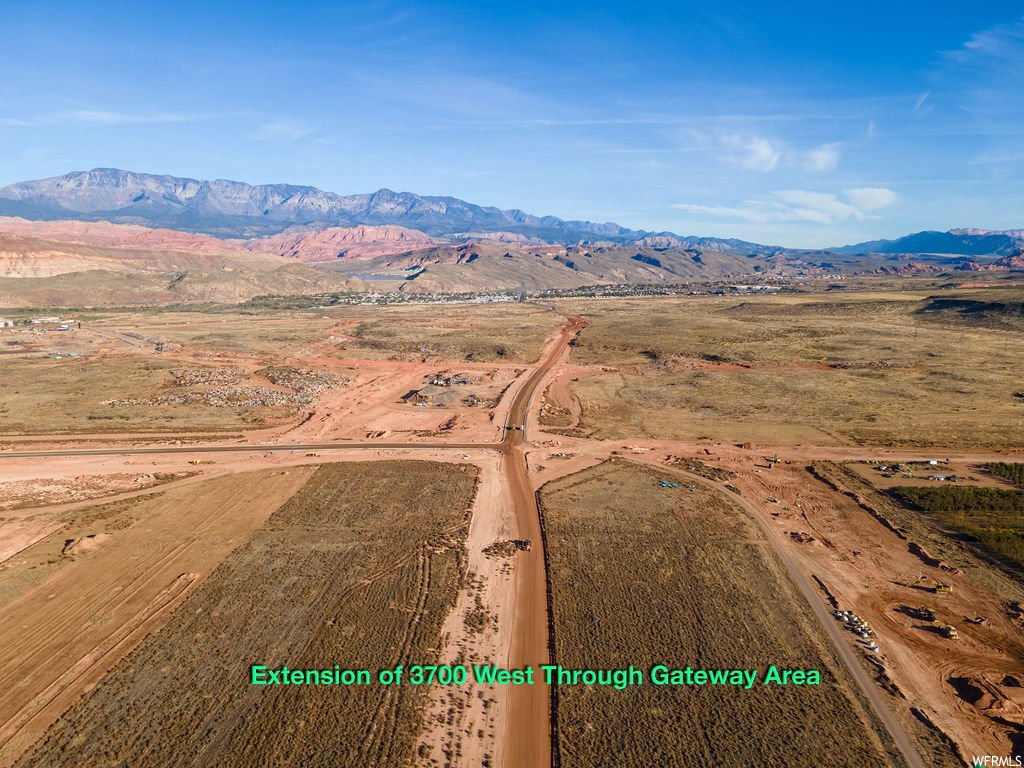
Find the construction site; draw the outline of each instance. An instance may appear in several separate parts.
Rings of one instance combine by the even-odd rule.
[[[264,738],[286,744],[293,719],[370,729],[359,738],[319,752],[340,764],[447,766],[594,765],[613,749],[630,765],[698,762],[716,744],[731,744],[715,761],[730,766],[734,733],[764,732],[754,751],[769,765],[782,754],[830,755],[830,744],[847,743],[849,765],[957,766],[972,754],[1018,755],[1024,747],[1024,590],[1016,546],[1024,515],[1017,479],[1023,448],[998,430],[943,444],[944,428],[926,419],[895,425],[877,445],[863,440],[877,426],[854,409],[841,429],[824,417],[811,427],[795,405],[785,425],[766,431],[757,414],[761,396],[735,386],[751,377],[803,376],[810,363],[749,346],[743,364],[707,357],[740,354],[745,330],[770,314],[783,331],[801,316],[788,299],[765,295],[731,305],[716,297],[572,301],[550,309],[501,307],[503,322],[523,312],[514,353],[486,307],[455,308],[449,321],[459,334],[426,354],[361,327],[363,308],[268,313],[245,317],[107,312],[87,317],[67,331],[0,328],[5,370],[0,412],[0,664],[8,682],[0,702],[0,766],[53,765],[72,747],[99,764],[138,761],[148,738],[171,763],[174,743],[194,743],[199,764],[256,764],[245,720],[258,699],[246,686],[242,667],[253,658],[284,662],[274,638],[285,632],[291,647],[334,648],[347,668],[417,663],[620,667],[652,660],[686,666],[699,653],[724,665],[821,669],[822,686],[736,697],[615,701],[604,689],[488,685],[430,686],[414,697],[331,700],[279,691],[259,709]],[[289,604],[291,628],[253,635],[218,596],[274,585],[319,581],[388,609],[351,618],[341,604],[324,609],[315,594],[267,593],[265,606]],[[225,665],[220,697],[190,699],[185,720],[154,669],[203,676],[205,636],[217,636],[216,664]],[[1004,355],[987,369],[969,357],[959,367],[999,380],[1001,364],[1024,352],[1024,336],[1006,330],[995,348],[979,338],[977,355]],[[707,318],[697,332],[623,332],[639,300],[647,317]],[[618,721],[640,711],[651,752],[624,743]],[[851,369],[822,367],[830,378],[799,378],[825,398]],[[429,321],[429,308],[402,307],[397,321],[413,329]],[[895,366],[870,368],[873,389],[906,375]],[[128,719],[117,714],[126,696],[152,703]],[[731,392],[729,423],[711,424],[724,392]],[[676,638],[665,627],[690,628],[712,614],[722,620]],[[942,394],[922,390],[917,407],[925,413]],[[305,562],[323,562],[329,575],[306,573]],[[825,296],[806,299],[821,317]]]

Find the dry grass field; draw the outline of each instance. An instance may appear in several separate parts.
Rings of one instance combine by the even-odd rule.
[[[924,311],[933,304],[924,293],[864,293],[747,297],[692,297],[675,299],[566,302],[562,308],[585,316],[590,321],[573,353],[574,362],[614,366],[618,369],[582,379],[572,387],[584,409],[579,433],[608,438],[646,437],[672,439],[712,439],[894,446],[1024,446],[1024,400],[1019,361],[1024,358],[1024,336],[1017,330],[979,324],[974,317]]]
[[[243,545],[234,551],[175,612],[160,631],[150,636],[87,696],[75,705],[18,765],[51,766],[73,762],[80,765],[313,766],[366,765],[394,766],[412,760],[427,692],[413,687],[250,686],[249,664],[320,669],[334,667],[378,669],[436,658],[441,627],[464,578],[464,539],[477,478],[469,467],[423,462],[326,464]]]
[[[395,354],[451,360],[469,360],[477,362],[534,362],[539,356],[545,338],[560,327],[564,319],[559,315],[533,305],[509,304],[383,307],[370,312],[343,310],[343,316],[361,318],[351,331],[352,338],[346,342],[347,354],[386,357]]]
[[[662,489],[655,471],[615,460],[548,484],[540,491],[550,557],[556,662],[577,668],[616,668],[631,664],[648,670],[655,662],[677,667],[765,670],[771,663],[784,668],[819,669],[822,674],[821,686],[693,687],[632,687],[620,692],[606,687],[561,686],[557,706],[557,735],[563,766],[738,765],[903,765],[839,662],[820,626],[755,525],[726,499],[703,486]]]
[[[0,434],[153,432],[162,431],[219,431],[258,427],[277,422],[295,412],[296,404],[271,402],[276,398],[258,397],[267,394],[267,381],[245,382],[244,388],[233,393],[233,403],[212,403],[200,398],[184,401],[196,388],[178,385],[172,371],[190,368],[181,362],[152,356],[114,354],[87,358],[23,358],[4,361],[3,387],[0,391]]]
[[[159,627],[178,603],[300,487],[311,474],[310,468],[241,473],[212,479],[192,478],[138,497],[59,511],[4,512],[0,517],[0,541],[15,543],[0,566],[0,766],[6,766],[43,733],[48,725],[148,633]]]
[[[102,325],[110,328],[127,329],[151,338],[184,345],[189,349],[210,354],[227,354],[257,357],[272,357],[310,354],[316,344],[322,340],[333,324],[324,312],[292,311],[242,313],[234,312],[201,313],[195,312],[153,312],[140,311],[109,315]]]
[[[561,316],[533,305],[511,304],[467,305],[447,305],[337,306],[314,310],[262,310],[249,313],[227,312],[204,314],[190,312],[136,313],[108,317],[106,324],[131,326],[139,333],[210,353],[277,357],[319,355],[347,358],[382,359],[406,356],[479,361],[533,362],[539,355],[544,339],[561,325]]]

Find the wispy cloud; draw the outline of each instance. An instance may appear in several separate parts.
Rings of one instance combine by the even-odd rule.
[[[846,190],[845,194],[858,209],[864,212],[872,212],[891,205],[896,199],[896,194],[887,188],[877,187],[870,187],[866,188],[855,188]]]
[[[1012,119],[1019,119],[1024,111],[1019,95],[1020,88],[1024,86],[1024,17],[1013,23],[996,26],[973,35],[958,49],[944,52],[941,57],[941,64],[932,74],[933,89],[928,93],[936,99],[943,98],[958,109],[995,124]]]
[[[1000,25],[974,34],[958,49],[945,53],[949,60],[963,64],[977,63],[981,59],[1003,62],[1019,68],[1024,64],[1024,17],[1013,23]]]
[[[727,150],[726,156],[729,161],[746,169],[767,172],[775,170],[778,166],[783,153],[782,146],[764,137],[757,135],[751,135],[745,136],[733,134],[729,134],[722,137],[722,141]]]
[[[315,128],[307,123],[293,119],[282,119],[265,124],[259,130],[252,134],[252,138],[263,140],[297,140],[309,136],[315,132]]]
[[[851,188],[840,194],[800,190],[779,190],[767,198],[744,201],[741,206],[711,206],[687,203],[675,203],[672,208],[693,214],[746,221],[759,224],[786,222],[803,222],[828,225],[847,220],[863,220],[874,217],[873,213],[895,202],[896,196],[891,190],[884,188]]]
[[[839,143],[834,142],[832,143],[827,143],[807,151],[804,155],[804,162],[807,169],[819,172],[825,172],[835,170],[838,165],[840,158]]]
[[[0,125],[14,127],[35,127],[53,125],[109,125],[107,126],[142,124],[182,123],[198,122],[210,119],[210,115],[179,113],[157,112],[127,112],[92,109],[75,109],[38,115],[30,117],[0,117]]]
[[[807,149],[794,148],[784,141],[755,134],[738,134],[727,133],[719,135],[718,140],[722,150],[722,158],[728,163],[750,171],[770,172],[786,168],[792,168],[819,173],[832,171],[837,168],[841,155],[839,142],[831,142]],[[702,142],[707,146],[707,139]]]

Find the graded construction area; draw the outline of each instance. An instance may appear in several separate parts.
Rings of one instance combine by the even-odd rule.
[[[399,461],[324,465],[177,609],[160,631],[150,636],[54,725],[39,744],[19,762],[21,766],[65,765],[69,754],[81,765],[311,766],[368,765],[392,766],[412,761],[427,692],[408,686],[250,686],[250,664],[301,669],[347,668],[377,670],[413,662],[428,663],[436,656],[441,625],[464,579],[464,539],[476,483],[476,471],[465,465]]]
[[[606,669],[634,666],[648,671],[653,664],[719,670],[759,670],[759,680],[750,690],[734,686],[658,687],[646,683],[620,691],[605,687],[561,686],[555,699],[556,747],[561,766],[622,765],[739,765],[782,765],[903,766],[902,757],[838,660],[821,627],[755,523],[725,497],[700,484],[663,487],[653,470],[615,459],[546,485],[540,493],[549,563],[555,660],[564,667]],[[821,674],[820,686],[763,684],[770,664],[782,669],[817,669]]]
[[[55,728],[31,764],[44,765],[62,749],[101,764],[167,762],[179,731],[144,722],[145,735],[126,729],[117,704],[147,707],[188,735],[173,747],[201,764],[273,764],[298,747],[323,750],[330,765],[403,762],[429,767],[536,766],[555,764],[782,763],[847,760],[852,764],[960,765],[967,755],[1019,751],[1021,591],[1018,572],[994,566],[1019,544],[1020,514],[1015,504],[1024,398],[1014,366],[1024,349],[1020,332],[920,311],[932,300],[923,293],[833,293],[566,301],[590,320],[537,305],[356,307],[107,313],[69,331],[6,329],[29,340],[9,360],[71,378],[44,378],[37,393],[27,366],[0,402],[0,429],[15,433],[0,446],[8,508],[0,517],[0,641],[0,664],[15,682],[0,698],[0,768],[37,743],[45,729],[136,647],[141,649]],[[822,685],[734,689],[644,688],[434,687],[429,705],[407,694],[380,700],[361,688],[336,711],[312,690],[231,692],[240,665],[340,663],[347,667],[389,666],[398,658],[522,666],[549,662],[547,586],[554,596],[556,661],[573,668],[668,665],[739,669],[821,669]],[[351,498],[405,505],[400,529],[378,529],[375,516],[353,517],[339,527],[277,524],[250,538],[322,463],[376,461]],[[424,478],[469,477],[481,473],[468,537],[462,503],[412,502],[398,466],[432,467]],[[417,525],[451,529],[430,559],[430,582],[420,614]],[[870,641],[826,616],[828,601],[870,622]],[[29,675],[3,648],[30,649],[40,643]],[[545,543],[535,500],[538,486],[552,520]],[[983,528],[989,542],[965,542],[964,521]],[[73,388],[74,371],[88,364],[98,373]],[[215,687],[194,694],[195,679],[209,671]],[[329,486],[348,471],[335,468],[314,481]],[[323,729],[343,735],[326,745],[309,736]],[[158,680],[163,670],[185,670],[185,681]],[[548,703],[554,694],[556,741],[551,741]],[[80,500],[49,507],[66,488]],[[119,361],[132,361],[122,382],[112,375]],[[378,656],[366,650],[362,632],[374,634]],[[425,645],[406,650],[410,626]],[[1007,471],[996,477],[984,465],[1002,461]],[[356,634],[336,644],[335,625]],[[205,578],[234,551],[219,577]]]

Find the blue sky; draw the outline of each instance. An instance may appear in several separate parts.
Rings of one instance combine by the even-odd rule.
[[[1024,216],[1024,4],[993,2],[728,3],[319,3],[87,3],[5,1],[0,7],[0,184],[102,166],[194,177],[308,184],[344,194],[387,188],[456,196],[473,202],[649,229],[815,247],[952,227],[1021,228]]]

